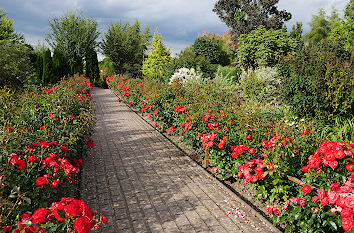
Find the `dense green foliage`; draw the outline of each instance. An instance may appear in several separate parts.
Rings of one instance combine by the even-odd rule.
[[[306,40],[312,44],[316,44],[325,40],[329,35],[331,31],[339,22],[339,15],[336,9],[333,9],[330,16],[326,16],[326,11],[322,8],[320,8],[318,13],[317,15],[313,15],[311,20],[309,23],[310,27],[310,31],[304,35]]]
[[[44,51],[43,58],[43,68],[42,79],[42,83],[48,84],[49,83],[52,81],[52,75],[53,77],[52,70],[52,60],[51,53],[49,49],[47,49]]]
[[[280,63],[280,74],[283,78],[282,87],[282,97],[285,103],[291,105],[294,111],[301,116],[308,115],[314,117],[327,117],[331,118],[336,115],[353,115],[354,81],[354,75],[353,54],[347,52],[335,45],[329,44],[323,44],[316,46],[306,46],[296,53],[282,59]]]
[[[26,84],[32,84],[36,83],[36,80],[33,65],[31,59],[33,51],[27,46],[21,43],[15,41],[5,40],[0,40],[0,88],[5,86],[13,88],[18,88],[23,86]]]
[[[218,64],[220,63],[221,55],[221,51],[219,50],[219,46],[212,40],[206,37],[202,36],[196,39],[192,47],[194,52],[196,56],[202,56],[209,60],[211,64]]]
[[[342,44],[345,49],[349,51],[353,51],[354,49],[354,0],[350,0],[350,1],[347,5],[344,11],[344,18],[340,20],[340,22],[335,25],[329,35],[328,40],[334,42],[336,42]]]
[[[70,66],[68,62],[65,58],[63,54],[57,49],[55,49],[53,54],[52,61],[52,70],[53,78],[52,82],[54,83],[59,81],[64,77],[68,77],[68,76],[70,73]]]
[[[213,11],[217,14],[222,21],[225,22],[228,27],[232,28],[233,33],[237,36],[237,38],[243,34],[247,34],[256,29],[262,24],[266,29],[274,29],[276,30],[281,29],[285,21],[291,20],[291,14],[285,11],[286,10],[279,11],[276,6],[279,0],[258,0],[254,1],[244,0],[218,0],[215,4]]]
[[[48,34],[46,40],[53,50],[57,50],[61,52],[70,65],[71,67],[71,74],[76,73],[83,73],[83,62],[86,56],[86,52],[90,49],[97,47],[97,41],[99,34],[97,27],[99,26],[96,20],[88,17],[85,17],[80,14],[73,12],[75,13],[68,13],[63,16],[58,17],[54,17],[50,20],[49,25],[51,30]]]
[[[81,77],[75,77],[61,82],[49,89],[40,88],[36,91],[25,90],[16,93],[5,89],[0,90],[0,127],[5,130],[0,131],[0,136],[2,140],[0,144],[0,177],[1,187],[0,198],[2,202],[0,214],[0,225],[15,224],[21,214],[31,212],[40,207],[47,208],[51,202],[60,200],[62,196],[75,195],[75,185],[73,181],[79,177],[74,174],[79,172],[81,166],[76,162],[82,154],[83,144],[87,138],[93,121],[88,94],[91,88],[87,78]],[[45,159],[62,165],[55,171],[48,165],[42,166]],[[46,186],[41,186],[36,182],[37,178],[45,176],[43,175],[48,174]],[[15,154],[19,155],[18,160],[22,160],[21,166],[12,160]],[[58,186],[52,185],[56,179],[60,180]],[[38,163],[30,160],[31,156],[37,158]],[[68,171],[63,170],[65,162]],[[67,161],[57,162],[58,158]],[[54,154],[59,157],[50,158]]]
[[[133,73],[137,73],[140,71],[144,57],[144,54],[147,49],[148,44],[151,37],[149,26],[147,26],[143,32],[139,22],[137,21],[132,25],[126,22],[123,26],[121,22],[115,24],[111,24],[106,34],[102,44],[102,49],[104,54],[113,62],[115,73],[123,73],[127,72]]]
[[[157,29],[156,29],[153,40],[148,57],[143,62],[142,71],[145,76],[152,77],[162,78],[167,68],[171,63],[171,58],[169,48],[168,50],[165,44],[164,44],[162,40],[162,36],[159,34]]]
[[[99,79],[100,75],[99,71],[98,60],[96,51],[94,49],[90,49],[87,53],[86,61],[86,65],[85,72],[86,70],[86,75],[91,81],[93,84],[95,81],[95,80]]]
[[[285,55],[289,53],[294,52],[301,46],[301,42],[291,37],[287,34],[279,30],[272,30],[274,29],[266,30],[264,26],[260,26],[257,30],[253,30],[252,32],[247,35],[242,35],[239,40],[239,44],[237,50],[237,63],[246,69],[251,68],[270,66],[275,66],[279,60],[280,56]]]

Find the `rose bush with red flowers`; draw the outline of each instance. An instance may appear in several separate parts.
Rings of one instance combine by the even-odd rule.
[[[31,91],[25,89],[20,93],[5,89],[0,90],[0,128],[5,129],[0,132],[2,140],[0,147],[2,153],[0,161],[0,183],[1,187],[0,196],[2,207],[0,214],[0,226],[10,226],[12,230],[17,229],[24,229],[28,232],[36,231],[43,232],[46,226],[57,227],[58,222],[62,221],[68,223],[73,224],[72,220],[80,215],[87,209],[88,213],[92,212],[81,202],[75,201],[64,203],[63,199],[55,208],[52,202],[66,195],[76,195],[72,190],[76,189],[78,181],[78,174],[83,166],[81,156],[93,122],[93,116],[90,103],[91,99],[90,92],[92,85],[85,76],[75,76],[56,84],[53,88]],[[61,211],[65,212],[69,217],[63,216]],[[21,220],[17,216],[25,216]],[[29,216],[29,212],[34,213]]]
[[[151,116],[154,128],[175,135],[180,135],[186,143],[194,147],[196,151],[200,151],[210,170],[221,179],[235,178],[240,179],[258,190],[256,197],[267,202],[270,206],[267,210],[271,215],[275,224],[280,224],[288,232],[306,232],[310,229],[314,232],[333,232],[348,231],[352,225],[352,213],[348,209],[353,203],[352,199],[353,195],[351,177],[354,165],[352,136],[347,134],[342,138],[332,135],[332,140],[323,138],[328,136],[315,133],[319,130],[315,120],[299,119],[284,108],[257,102],[246,99],[236,91],[225,87],[221,87],[213,80],[185,85],[161,83],[151,79],[140,80],[136,79],[126,79],[121,76],[112,76],[107,83],[124,103],[141,103],[131,106],[145,114]],[[152,114],[158,108],[157,114]]]

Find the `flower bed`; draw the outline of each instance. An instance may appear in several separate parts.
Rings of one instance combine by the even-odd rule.
[[[9,90],[0,90],[1,138],[0,183],[2,187],[0,194],[1,202],[0,222],[6,232],[68,232],[72,231],[81,232],[87,232],[93,228],[98,228],[99,219],[97,213],[93,213],[84,201],[64,196],[71,195],[77,196],[78,174],[83,165],[81,157],[83,146],[89,135],[93,122],[93,117],[90,103],[91,97],[89,93],[92,87],[88,79],[82,76],[75,76],[59,83],[51,88],[34,91],[25,90],[21,93],[14,93]],[[101,222],[105,224],[107,218],[103,217]]]
[[[242,98],[234,90],[218,87],[216,83],[211,80],[183,84],[175,82],[171,84],[158,83],[152,80],[126,80],[121,77],[107,76],[107,82],[111,89],[115,91],[118,96],[118,101],[123,100],[130,106],[140,110],[155,122],[152,126],[173,135],[180,135],[184,141],[196,148],[203,148],[205,165],[211,164],[211,170],[224,178],[233,177],[239,179],[256,188],[258,192],[258,198],[271,204],[267,210],[275,223],[284,226],[286,232],[332,232],[353,231],[354,201],[353,187],[354,171],[353,143],[344,138],[339,138],[334,141],[324,139],[316,133],[317,129],[315,122],[297,118],[284,109],[262,104]]]

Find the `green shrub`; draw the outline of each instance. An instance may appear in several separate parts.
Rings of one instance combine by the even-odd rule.
[[[296,54],[290,55],[282,59],[279,65],[279,73],[283,77],[282,82],[281,94],[283,101],[291,106],[295,112],[301,116],[323,117],[331,119],[333,116],[340,115],[344,116],[353,115],[354,81],[353,77],[354,75],[353,55],[333,44],[321,44],[317,46],[307,46],[303,48]]]
[[[259,68],[255,70],[248,70],[247,72],[243,72],[240,78],[240,85],[244,94],[252,99],[264,102],[272,102],[277,101],[279,94],[280,80],[277,69],[278,68],[266,67],[264,68]]]
[[[193,47],[193,50],[196,56],[202,56],[209,60],[211,64],[217,64],[220,62],[221,54],[218,44],[216,43],[212,40],[206,37],[202,36],[203,37],[198,37],[195,41],[192,47]]]
[[[0,88],[5,86],[13,88],[20,88],[26,84],[37,83],[34,69],[31,61],[30,56],[32,52],[26,45],[14,41],[6,40],[0,40]]]
[[[225,86],[235,86],[238,82],[241,72],[241,71],[238,67],[224,66],[219,65],[215,75],[215,80],[219,83]]]
[[[259,26],[257,30],[255,30],[250,33],[246,35],[242,35],[239,39],[239,46],[237,50],[237,62],[246,70],[250,68],[254,69],[258,67],[275,66],[279,60],[280,56],[285,55],[291,52],[295,52],[301,44],[299,41],[289,36],[285,33],[280,30],[266,30],[263,26]]]

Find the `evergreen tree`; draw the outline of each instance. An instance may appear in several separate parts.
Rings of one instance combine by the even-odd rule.
[[[170,52],[166,47],[162,40],[162,36],[158,33],[158,29],[155,30],[153,41],[150,50],[150,54],[149,54],[147,59],[143,62],[142,71],[145,76],[154,77],[162,77],[165,71],[167,66],[170,65],[172,58],[171,60]]]
[[[95,80],[99,79],[99,71],[97,55],[96,51],[92,49],[91,48],[88,52],[87,50],[86,64],[86,76],[90,79],[93,84]]]
[[[43,58],[43,68],[42,79],[42,83],[48,83],[52,81],[51,79],[52,73],[52,60],[51,53],[49,49],[47,49],[44,51]]]
[[[65,76],[67,76],[70,72],[70,66],[62,53],[57,49],[55,49],[53,54],[52,61],[52,66],[53,82],[56,82],[60,80]]]

